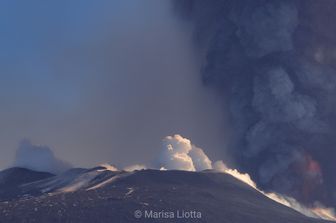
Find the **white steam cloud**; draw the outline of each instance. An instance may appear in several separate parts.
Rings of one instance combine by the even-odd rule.
[[[198,148],[191,144],[191,141],[185,138],[180,135],[176,135],[172,136],[167,136],[163,141],[163,150],[159,158],[159,162],[160,168],[165,169],[174,169],[190,171],[201,171],[207,169],[212,169],[211,161],[202,149]]]
[[[144,165],[140,164],[136,164],[134,165],[128,166],[123,169],[124,170],[128,172],[131,172],[137,170],[143,170],[148,168]]]
[[[333,208],[328,208],[317,202],[311,207],[307,207],[299,202],[295,199],[291,197],[272,192],[268,193],[261,190],[257,188],[256,184],[247,173],[240,173],[238,170],[234,169],[220,169],[220,171],[230,175],[243,182],[249,185],[264,195],[273,200],[281,204],[291,208],[309,217],[318,218],[320,218],[328,220],[336,221],[336,217],[335,212]]]
[[[56,174],[64,171],[72,167],[70,164],[62,160],[58,159],[50,148],[46,146],[34,145],[28,140],[22,140],[16,152],[15,162],[14,160],[13,166],[27,168],[32,170],[52,173]]]
[[[231,169],[227,168],[225,164],[222,161],[218,161],[217,169],[213,168],[217,171],[223,172],[230,175],[243,182],[249,185],[264,195],[273,200],[281,204],[291,208],[309,217],[318,218],[323,218],[321,219],[336,221],[335,209],[326,207],[318,202],[315,202],[312,207],[307,207],[299,202],[295,199],[291,197],[271,192],[265,192],[257,188],[256,184],[247,173],[241,173],[235,169]]]
[[[272,200],[291,208],[309,217],[320,218],[328,220],[336,221],[336,217],[334,209],[328,208],[317,202],[310,208],[303,205],[293,198],[275,193],[267,193],[257,188],[256,184],[247,173],[242,173],[235,169],[231,169],[221,160],[212,163],[212,162],[203,150],[192,144],[190,140],[179,135],[165,137],[163,141],[163,150],[159,159],[160,166],[158,167],[162,170],[166,170],[173,169],[189,171],[201,171],[207,169],[212,169],[215,171],[226,173],[249,185]]]
[[[103,163],[103,164],[98,165],[103,168],[104,168],[106,169],[99,170],[97,171],[101,171],[100,172],[108,170],[109,171],[118,171],[118,168],[112,165],[107,163]]]

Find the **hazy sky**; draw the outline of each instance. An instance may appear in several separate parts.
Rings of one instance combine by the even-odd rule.
[[[0,152],[0,169],[12,164],[20,139],[29,138],[33,144],[49,145],[57,156],[68,161],[76,166],[90,166],[103,162],[109,162],[121,165],[150,162],[160,148],[162,138],[177,133],[189,138],[200,147],[207,149],[209,157],[216,156],[222,144],[220,109],[215,97],[202,86],[199,70],[202,61],[195,57],[188,25],[180,23],[171,13],[169,1],[119,1],[27,1],[0,1],[0,64]]]

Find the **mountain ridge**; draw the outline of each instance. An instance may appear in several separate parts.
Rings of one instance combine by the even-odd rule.
[[[240,223],[244,222],[255,223],[267,222],[274,223],[282,222],[305,223],[326,223],[327,221],[307,217],[294,210],[269,199],[258,191],[228,174],[211,171],[193,172],[175,170],[163,171],[149,169],[130,172],[122,171],[112,171],[102,168],[93,168],[91,169],[73,169],[60,175],[48,177],[37,181],[23,184],[19,188],[25,193],[19,197],[15,196],[5,201],[0,196],[0,213],[0,222],[140,222],[203,222]],[[201,218],[182,219],[145,216],[144,214],[151,211],[157,213],[174,212],[201,212]],[[135,217],[136,210],[143,214],[140,218]],[[67,190],[63,188],[71,188],[74,190]],[[72,188],[73,184],[77,186]]]

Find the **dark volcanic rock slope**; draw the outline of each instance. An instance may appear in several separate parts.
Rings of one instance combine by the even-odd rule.
[[[49,178],[55,175],[48,173],[44,172],[40,172],[29,170],[24,168],[14,167],[15,168],[10,168],[0,172],[0,201],[14,199],[22,196],[25,194],[21,186],[22,185],[29,183]]]
[[[18,199],[9,199],[0,203],[0,222],[78,222],[82,223],[91,222],[99,223],[122,222],[188,222],[231,223],[308,223],[327,222],[322,220],[308,218],[293,210],[277,203],[269,199],[249,186],[226,174],[210,172],[196,172],[145,170],[130,173],[109,171],[102,168],[89,169],[91,170],[79,169],[72,170],[59,176],[51,177],[32,183],[24,184],[19,187],[21,191],[25,191],[25,195]],[[201,213],[201,218],[176,218],[177,211],[196,211]],[[174,213],[174,218],[168,218],[172,215],[159,218],[145,216],[145,212],[150,213],[151,210],[158,213],[163,212]],[[133,217],[136,210],[143,212],[141,218]],[[7,188],[0,188],[1,191]]]

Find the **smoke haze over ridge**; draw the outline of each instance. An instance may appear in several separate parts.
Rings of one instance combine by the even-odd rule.
[[[57,158],[53,153],[52,149],[46,146],[40,146],[34,145],[28,140],[21,140],[19,147],[16,152],[15,160],[12,166],[26,168],[37,171],[47,172],[55,174],[61,173],[71,168],[70,164],[64,161]]]

